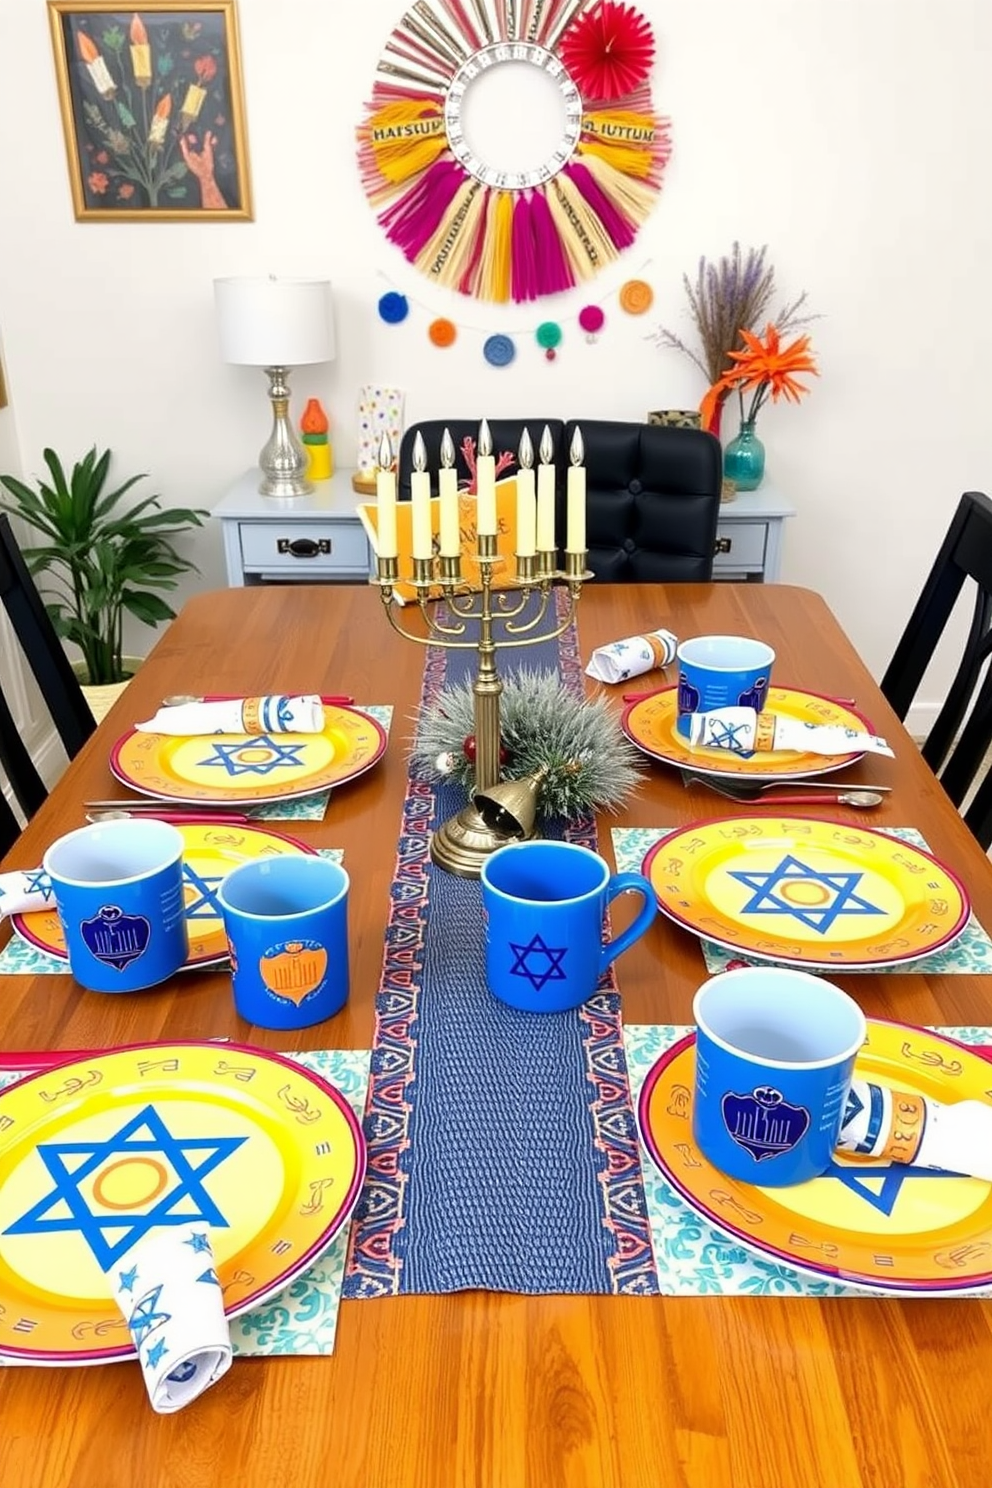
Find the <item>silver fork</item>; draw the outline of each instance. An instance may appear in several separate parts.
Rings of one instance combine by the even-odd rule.
[[[682,768],[680,775],[685,786],[700,785],[733,800],[746,801],[755,800],[774,790],[791,790],[803,793],[821,791],[830,792],[836,795],[842,792],[869,792],[883,795],[891,792],[891,787],[882,785],[858,786],[840,782],[822,782],[788,778],[767,782],[753,782],[699,774]]]

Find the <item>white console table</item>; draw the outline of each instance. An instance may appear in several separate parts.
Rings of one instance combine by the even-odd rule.
[[[795,507],[779,494],[771,483],[764,481],[755,492],[737,494],[734,500],[721,504],[713,572],[714,579],[777,582],[780,577],[785,520],[795,515]]]
[[[228,583],[232,588],[269,582],[367,582],[371,567],[370,546],[355,507],[376,498],[355,493],[351,484],[352,470],[337,470],[330,481],[316,483],[313,495],[288,499],[262,497],[258,491],[260,473],[253,469],[243,475],[213,510],[222,527]],[[756,492],[738,494],[734,500],[721,505],[713,577],[718,580],[777,581],[780,576],[784,523],[796,509],[766,482]]]
[[[243,475],[213,510],[222,527],[228,583],[232,587],[270,583],[305,582],[367,582],[372,558],[366,534],[356,510],[358,504],[376,498],[357,494],[351,486],[352,469],[337,470],[329,481],[316,482],[312,495],[293,498],[272,498],[259,495],[260,472],[254,468]]]

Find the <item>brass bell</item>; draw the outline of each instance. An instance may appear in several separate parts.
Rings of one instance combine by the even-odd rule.
[[[543,766],[521,779],[498,783],[486,790],[473,793],[473,804],[489,830],[507,839],[525,840],[534,836],[540,786],[548,771],[547,766]]]

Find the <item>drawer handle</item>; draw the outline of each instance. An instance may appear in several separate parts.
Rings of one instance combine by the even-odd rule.
[[[731,552],[732,546],[732,538],[724,536],[725,537],[719,537],[716,541],[714,550],[715,554],[727,554]]]
[[[298,538],[294,539],[281,538],[277,540],[277,553],[282,554],[288,554],[295,558],[310,558],[331,553],[332,549],[331,539],[325,538],[317,540],[309,538]]]

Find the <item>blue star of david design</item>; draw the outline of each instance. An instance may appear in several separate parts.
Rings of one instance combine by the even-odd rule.
[[[184,1243],[188,1244],[195,1252],[208,1252],[210,1248],[210,1243],[207,1235],[203,1232],[194,1232]]]
[[[753,752],[749,751],[746,739],[747,727],[744,723],[728,723],[722,720],[712,719],[708,725],[707,743],[712,747],[720,748],[743,754]],[[744,738],[739,737],[743,730],[745,734]]]
[[[895,1164],[866,1167],[844,1166],[833,1160],[823,1176],[835,1178],[846,1188],[886,1217],[891,1217],[904,1182],[913,1179],[929,1179],[944,1180],[963,1176],[949,1171]],[[869,1182],[882,1177],[882,1185],[877,1191],[868,1186]]]
[[[511,942],[510,947],[516,958],[510,969],[510,975],[523,977],[529,981],[536,992],[540,992],[549,981],[567,979],[561,963],[566,953],[567,947],[556,949],[547,946],[540,935],[536,934],[528,944],[523,946]]]
[[[729,877],[736,879],[752,891],[752,898],[742,906],[741,913],[760,915],[789,915],[807,927],[825,935],[841,916],[868,916],[885,914],[884,910],[855,892],[864,876],[863,872],[819,872],[791,854],[785,854],[776,867],[767,872],[757,871],[729,871]],[[782,886],[799,882],[822,885],[829,893],[829,902],[819,906],[792,905],[782,894]]]
[[[125,1272],[123,1271],[119,1273],[119,1285],[122,1290],[132,1291],[135,1285],[137,1277],[137,1267],[133,1267]]]
[[[149,1349],[146,1358],[146,1362],[147,1366],[155,1368],[168,1351],[164,1340],[160,1339]]]
[[[24,875],[25,883],[24,887],[27,892],[41,894],[46,902],[53,898],[53,892],[50,878],[43,869],[25,871]]]
[[[203,766],[215,766],[221,768],[231,777],[246,775],[266,776],[282,766],[302,768],[305,762],[298,756],[305,746],[305,742],[289,743],[278,743],[267,733],[252,738],[249,742],[241,741],[231,744],[214,742],[212,754],[197,763]],[[243,759],[239,757],[247,753],[257,757]],[[264,757],[257,758],[259,751],[264,751]]]
[[[183,881],[194,890],[194,896],[185,905],[186,920],[198,920],[222,918],[222,911],[216,895],[224,874],[210,875],[199,875],[188,863],[183,866]]]
[[[128,1321],[128,1325],[136,1347],[140,1347],[148,1334],[170,1321],[172,1314],[156,1310],[164,1286],[160,1283],[135,1303]]]
[[[44,1234],[59,1231],[78,1231],[104,1272],[114,1266],[138,1239],[157,1227],[182,1225],[194,1221],[227,1228],[229,1223],[204,1186],[203,1180],[248,1139],[244,1137],[175,1137],[153,1105],[148,1105],[102,1142],[68,1142],[38,1143],[37,1152],[53,1180],[53,1189],[4,1230],[4,1234]],[[131,1211],[94,1212],[81,1190],[82,1181],[99,1170],[108,1158],[157,1152],[169,1162],[176,1182],[145,1214]]]

